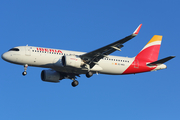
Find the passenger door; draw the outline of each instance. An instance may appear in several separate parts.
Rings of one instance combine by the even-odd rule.
[[[29,46],[27,45],[25,48],[25,55],[27,56],[31,56],[31,51]]]

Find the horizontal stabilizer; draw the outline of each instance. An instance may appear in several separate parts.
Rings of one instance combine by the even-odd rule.
[[[146,64],[148,65],[146,66],[152,66],[162,64],[170,60],[176,56],[170,56],[165,58],[164,58],[154,62]]]

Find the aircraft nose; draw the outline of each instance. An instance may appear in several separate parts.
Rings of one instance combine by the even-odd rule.
[[[1,57],[3,60],[7,60],[8,58],[8,57],[7,53],[3,53],[1,56]]]

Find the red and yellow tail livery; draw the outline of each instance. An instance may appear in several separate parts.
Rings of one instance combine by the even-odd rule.
[[[165,69],[167,66],[163,64],[165,62],[175,57],[173,56],[171,56],[158,61],[157,62],[158,58],[159,52],[162,40],[162,36],[160,35],[154,35],[151,39],[139,53],[134,59],[133,63],[122,73],[125,74],[138,73],[152,71],[161,69]],[[156,61],[156,65],[155,63]],[[152,64],[153,63],[155,64]]]
[[[136,59],[140,59],[145,61],[148,62],[152,62],[157,60],[158,58],[160,48],[162,39],[162,36],[158,35],[154,35],[151,39],[140,52],[136,57]]]

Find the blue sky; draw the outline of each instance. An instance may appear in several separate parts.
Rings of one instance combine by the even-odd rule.
[[[78,79],[80,83],[76,88],[71,87],[71,80],[64,80],[57,84],[40,81],[40,73],[44,68],[29,67],[27,76],[22,76],[23,66],[15,65],[4,61],[0,58],[0,71],[1,75],[0,86],[0,119],[13,120],[30,120],[34,119],[53,120],[61,119],[66,120],[93,120],[101,119],[106,120],[112,119],[117,120],[121,119],[126,120],[167,120],[171,119],[176,120],[180,120],[180,99],[179,54],[179,46],[180,42],[179,37],[180,18],[179,14],[180,10],[179,6],[180,2],[177,0],[156,0],[146,1],[142,0],[134,1],[128,0],[124,1],[114,0],[93,0],[89,1],[79,0],[75,1],[71,0],[61,1],[63,0],[33,0],[29,1],[19,0],[14,1],[8,0],[4,1],[0,1],[0,43],[1,47],[0,52],[1,54],[13,47],[27,45],[72,50],[88,52],[113,42],[131,34],[141,22],[143,24],[138,36],[125,44],[121,52],[116,52],[112,55],[126,56],[133,57],[140,51],[153,35],[163,35],[163,39],[159,57],[159,59],[172,55],[177,57],[166,63],[168,68],[164,70],[154,72],[144,73],[133,75],[110,75],[95,75],[89,79],[83,75]]]

